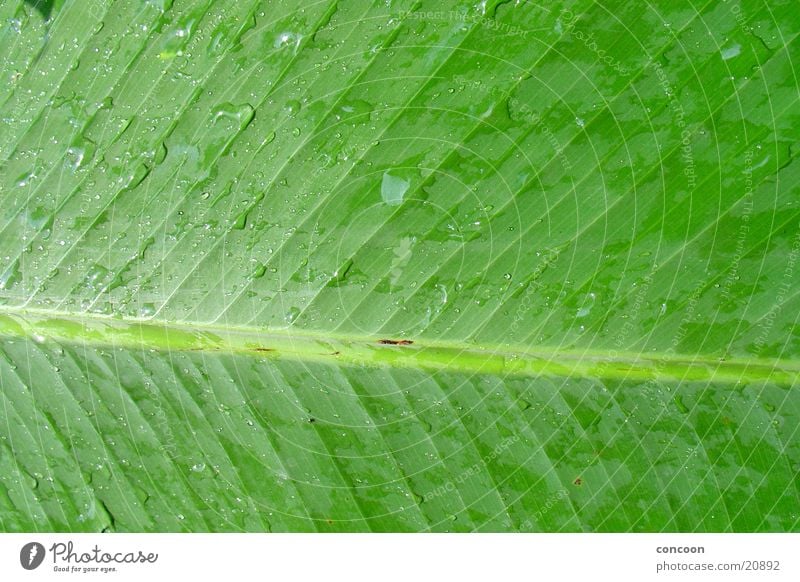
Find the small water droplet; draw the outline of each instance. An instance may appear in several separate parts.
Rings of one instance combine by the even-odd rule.
[[[300,313],[300,309],[296,307],[291,307],[287,312],[285,316],[286,323],[293,323],[297,317]]]

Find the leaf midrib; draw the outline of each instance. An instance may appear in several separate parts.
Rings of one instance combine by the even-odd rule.
[[[792,385],[800,381],[800,362],[782,359],[744,358],[721,358],[707,354],[643,353],[605,349],[585,350],[549,346],[493,345],[450,341],[326,333],[308,329],[229,326],[199,322],[179,322],[132,318],[122,318],[90,313],[73,313],[39,309],[0,307],[0,337],[15,339],[127,349],[250,355],[254,357],[317,361],[354,366],[391,366],[507,376],[525,376],[588,377],[600,379],[629,379],[647,381],[710,381],[728,383],[767,381],[782,385]],[[391,345],[387,340],[409,342]]]

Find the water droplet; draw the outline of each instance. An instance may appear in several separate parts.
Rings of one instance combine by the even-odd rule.
[[[581,318],[586,316],[590,313],[593,306],[595,302],[596,297],[595,293],[589,293],[586,300],[583,305],[578,311],[576,315],[577,318]]]
[[[132,190],[142,183],[149,174],[151,168],[142,162],[140,162],[127,172],[125,176],[120,178],[122,185],[122,191],[128,191]]]
[[[391,206],[396,206],[401,204],[404,196],[410,185],[409,181],[393,176],[387,172],[383,174],[381,189],[381,195],[384,202]]]
[[[28,186],[31,182],[37,178],[33,170],[18,177],[16,182],[18,187],[24,187]]]
[[[91,288],[97,288],[102,286],[104,281],[110,273],[108,269],[98,264],[95,264],[90,268],[85,277],[85,283]]]
[[[336,282],[340,282],[344,281],[348,273],[351,269],[353,265],[353,259],[348,259],[333,273],[333,277]]]
[[[296,307],[291,307],[287,312],[285,316],[286,323],[293,323],[297,317],[300,313],[300,309]]]
[[[20,260],[15,260],[10,266],[0,273],[0,290],[4,290],[11,289],[14,285],[20,281],[22,277],[20,267]]]
[[[65,160],[66,164],[74,173],[81,166],[84,160],[85,156],[85,152],[83,148],[75,147],[71,147],[67,149]]]
[[[148,318],[154,316],[157,310],[153,303],[145,303],[140,306],[138,314],[140,318]]]
[[[266,135],[262,141],[262,146],[267,145],[273,141],[276,137],[276,133],[273,131]]]
[[[683,401],[681,395],[675,395],[674,400],[675,403],[678,409],[681,413],[686,414],[690,411]]]
[[[741,53],[741,45],[737,44],[731,46],[722,50],[720,54],[723,60],[728,60],[737,56]]]
[[[215,124],[221,119],[229,119],[233,120],[237,123],[239,131],[245,129],[250,123],[254,117],[255,111],[253,107],[247,103],[237,105],[227,102],[222,104],[215,110],[213,120]]]
[[[292,32],[280,32],[277,36],[274,42],[274,48],[280,48],[293,47],[294,53],[298,49],[302,39],[302,35]]]

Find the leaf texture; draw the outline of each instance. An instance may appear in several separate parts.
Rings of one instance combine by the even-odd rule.
[[[0,529],[23,531],[796,531],[800,522],[798,417],[800,208],[798,204],[798,15],[790,1],[630,3],[621,2],[445,1],[116,1],[10,2],[0,5],[0,199]]]

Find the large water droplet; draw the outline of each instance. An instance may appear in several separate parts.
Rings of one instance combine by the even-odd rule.
[[[723,60],[728,60],[735,57],[739,55],[741,51],[741,45],[735,44],[721,51],[721,56]]]
[[[294,51],[296,52],[302,40],[302,35],[292,32],[280,32],[274,42],[274,48],[280,48],[293,47]]]
[[[237,124],[240,131],[247,127],[254,117],[254,108],[248,103],[237,105],[227,102],[220,105],[215,111],[213,120],[215,124],[222,118],[234,120]]]
[[[410,185],[409,181],[393,176],[387,172],[383,174],[381,189],[381,195],[384,202],[391,206],[395,206],[400,205],[403,201],[403,197],[408,190]]]

